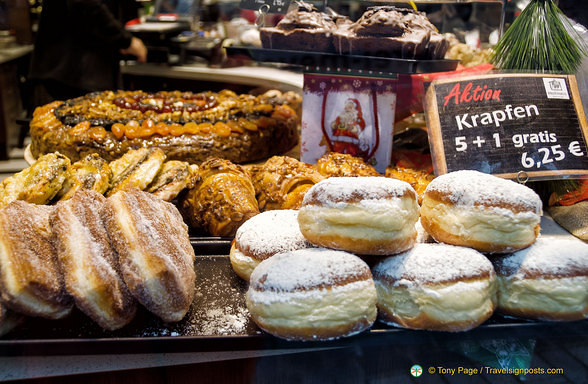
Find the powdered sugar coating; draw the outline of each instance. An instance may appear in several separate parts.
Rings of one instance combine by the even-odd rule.
[[[459,281],[459,280],[491,276],[495,274],[491,262],[482,254],[474,249],[440,243],[431,244],[419,243],[409,250],[396,256],[390,257],[375,266],[373,270],[374,278],[390,281],[395,285],[430,284]]]
[[[364,202],[372,200],[379,200],[393,198],[399,198],[408,194],[416,199],[416,193],[413,187],[408,183],[400,180],[384,177],[331,177],[323,180],[311,187],[307,192],[303,200],[303,206],[309,204],[317,203],[329,207],[336,207],[346,203],[359,201]]]
[[[546,277],[588,276],[588,244],[578,239],[570,237],[559,237],[552,236],[548,237],[540,237],[529,247],[509,255],[493,259],[494,265],[498,274],[520,278],[537,277],[541,276]]]
[[[252,272],[250,280],[250,289],[267,291],[280,292],[307,291],[318,288],[324,288],[358,281],[371,280],[371,273],[367,264],[358,257],[350,253],[322,248],[312,248],[276,254],[272,257],[261,262]]]
[[[264,259],[277,253],[313,247],[301,233],[297,219],[298,211],[294,210],[274,210],[263,212],[251,218],[241,225],[237,231],[235,238],[235,245],[240,251],[249,255],[257,259]]]
[[[488,174],[473,170],[461,170],[439,176],[429,183],[425,191],[425,195],[430,192],[437,192],[441,194],[446,195],[450,202],[457,206],[464,207],[473,207],[479,205],[485,205],[493,207],[506,204],[526,209],[534,212],[540,216],[542,213],[542,203],[540,197],[531,189],[523,185],[510,180],[504,179]]]

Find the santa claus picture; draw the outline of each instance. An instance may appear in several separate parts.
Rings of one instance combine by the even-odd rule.
[[[329,151],[342,153],[361,158],[369,164],[375,167],[378,172],[384,173],[391,159],[394,115],[396,99],[396,78],[379,78],[315,74],[306,73],[304,77],[303,109],[301,127],[300,158],[306,163],[315,164],[320,157]]]
[[[332,150],[336,152],[348,154],[359,157],[363,157],[366,161],[369,150],[369,145],[367,140],[362,135],[366,127],[365,121],[363,117],[361,105],[357,99],[353,98],[348,98],[345,103],[342,111],[331,124],[331,131]]]

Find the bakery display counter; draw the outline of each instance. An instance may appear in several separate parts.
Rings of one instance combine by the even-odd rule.
[[[482,325],[467,332],[453,333],[410,330],[383,325],[377,321],[370,330],[354,336],[326,342],[299,342],[285,341],[262,332],[251,320],[245,302],[247,283],[236,275],[231,266],[228,255],[232,239],[220,237],[192,237],[191,241],[196,254],[196,297],[186,317],[178,323],[166,324],[145,310],[140,311],[131,323],[118,331],[108,332],[103,330],[76,309],[68,319],[54,321],[28,318],[18,327],[0,340],[0,380],[55,376],[60,375],[170,366],[176,365],[318,352],[332,350],[351,350],[359,348],[379,348],[393,345],[398,348],[420,345],[447,345],[457,342],[480,342],[484,340],[569,339],[583,339],[588,333],[588,321],[562,322],[532,321],[494,315]],[[542,237],[571,237],[547,215],[542,220]]]
[[[176,81],[184,82],[182,87],[177,89],[186,89],[186,83],[191,81],[209,85],[215,82],[220,90],[228,86],[240,86],[251,89],[255,88],[276,89],[283,91],[290,91],[301,92],[303,85],[303,74],[274,67],[254,66],[243,66],[228,68],[212,68],[204,65],[192,64],[173,66],[152,63],[142,64],[128,63],[120,67],[124,83],[137,86],[126,89],[137,88],[152,81],[157,84],[156,88],[161,89],[161,84]]]
[[[344,55],[332,53],[288,50],[284,49],[271,49],[250,47],[234,46],[226,49],[229,57],[245,57],[260,62],[275,62],[285,64],[301,66],[307,70],[324,70],[342,73],[354,71],[363,71],[367,74],[380,73],[396,73],[407,74],[451,71],[456,69],[459,61],[442,59],[436,60],[423,60],[354,55]]]

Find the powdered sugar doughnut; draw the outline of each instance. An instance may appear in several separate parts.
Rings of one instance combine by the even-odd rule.
[[[251,275],[250,284],[246,297],[246,302],[252,318],[259,327],[277,337],[294,340],[323,340],[349,336],[363,331],[372,325],[377,316],[376,301],[376,291],[369,267],[360,258],[347,252],[316,248],[311,248],[278,254],[261,262]]]
[[[492,315],[496,306],[496,276],[491,263],[485,256],[473,249],[445,244],[430,244],[418,243],[410,250],[384,260],[373,268],[373,274],[378,295],[378,306],[381,322],[392,325],[399,325],[407,328],[456,332],[468,330],[481,324]]]
[[[539,237],[534,244],[527,248],[506,256],[492,258],[498,278],[498,310],[503,313],[524,318],[551,320],[578,320],[588,318],[588,244],[576,238],[560,238],[554,237]]]
[[[306,238],[315,245],[342,250],[364,255],[388,255],[401,252],[413,246],[416,236],[415,224],[418,218],[419,208],[414,190],[407,182],[383,177],[337,177],[323,180],[309,189],[304,198],[298,217],[300,229]]]
[[[531,189],[515,182],[472,170],[462,170],[439,176],[430,183],[425,191],[420,212],[422,226],[435,240],[450,244],[471,247],[482,252],[493,253],[509,253],[526,247],[534,242],[540,231],[540,218],[542,214],[542,203],[538,195]]]
[[[274,210],[263,212],[251,218],[241,225],[237,231],[229,254],[231,263],[234,270],[242,279],[249,280],[252,271],[260,262],[278,253],[312,247],[314,246],[307,241],[300,231],[297,219],[298,211],[294,210]]]

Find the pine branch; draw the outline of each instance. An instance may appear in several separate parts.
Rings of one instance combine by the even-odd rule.
[[[578,69],[584,56],[588,54],[585,46],[580,43],[581,39],[573,29],[570,22],[552,0],[532,0],[515,20],[495,46],[491,61],[497,68],[505,70],[535,71],[544,72],[542,71],[573,73]]]

